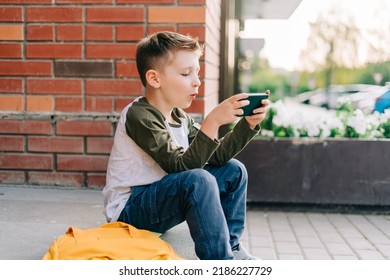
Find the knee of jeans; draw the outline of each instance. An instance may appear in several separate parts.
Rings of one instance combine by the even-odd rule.
[[[232,169],[233,167],[235,171],[236,169],[238,173],[241,174],[241,178],[244,180],[247,180],[248,178],[248,173],[246,167],[243,163],[236,159],[231,159],[227,164],[231,165]]]
[[[189,172],[189,176],[186,183],[183,187],[188,188],[199,196],[205,195],[209,195],[213,194],[218,195],[219,191],[218,190],[218,184],[215,177],[207,171],[203,169],[194,169]]]

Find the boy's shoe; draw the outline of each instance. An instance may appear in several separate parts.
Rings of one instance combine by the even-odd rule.
[[[260,259],[248,253],[244,247],[243,247],[240,243],[232,247],[232,249],[233,255],[235,260],[256,260]]]

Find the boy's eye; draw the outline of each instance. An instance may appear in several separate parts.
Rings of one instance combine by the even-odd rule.
[[[188,73],[183,73],[182,76],[188,76],[190,74]]]

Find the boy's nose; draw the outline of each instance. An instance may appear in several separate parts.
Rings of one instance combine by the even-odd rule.
[[[195,77],[197,78],[193,81],[193,87],[199,87],[201,85],[201,81],[200,81],[199,77]]]

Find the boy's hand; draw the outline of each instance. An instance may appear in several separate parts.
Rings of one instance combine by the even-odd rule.
[[[230,123],[236,121],[243,112],[242,106],[243,107],[249,104],[249,100],[245,99],[250,95],[247,93],[241,93],[232,96],[223,101],[210,112],[205,119],[202,124],[201,129],[208,137],[212,138],[216,138],[218,132],[218,128],[222,125]],[[267,99],[261,101],[263,106],[258,108],[253,111],[255,115],[244,117],[248,123],[250,128],[253,129],[265,119],[267,108],[271,102]],[[265,93],[270,94],[269,89]]]
[[[211,115],[214,121],[218,122],[219,125],[227,124],[233,122],[239,118],[237,117],[243,114],[242,106],[243,107],[249,104],[249,102],[246,98],[250,95],[246,93],[241,93],[232,96],[228,98],[223,101],[212,110],[209,115]]]
[[[207,116],[203,122],[201,128],[202,131],[211,138],[215,138],[218,132],[218,128],[222,125],[227,124],[233,122],[239,118],[238,116],[243,114],[241,107],[248,105],[249,101],[245,99],[250,95],[246,93],[241,93],[232,96],[228,98],[215,107]]]
[[[245,117],[245,118],[248,123],[250,128],[253,129],[265,119],[268,107],[270,103],[271,102],[267,99],[262,100],[262,102],[263,106],[255,109],[253,112],[254,112],[254,115],[248,116]],[[270,93],[269,89],[268,91],[267,89],[266,92],[269,96]]]

